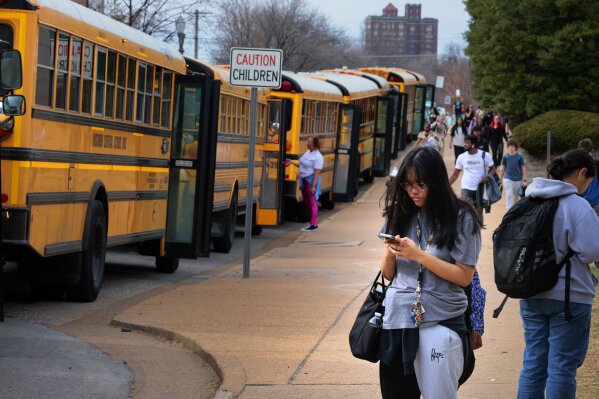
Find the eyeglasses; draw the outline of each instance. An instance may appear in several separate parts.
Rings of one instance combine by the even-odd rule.
[[[415,189],[419,192],[423,192],[426,188],[426,184],[419,182],[412,183],[404,182],[399,185],[407,192],[411,191]]]

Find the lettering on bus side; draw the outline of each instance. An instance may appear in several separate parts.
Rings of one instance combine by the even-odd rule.
[[[118,149],[126,150],[127,141],[126,137],[119,136],[115,136],[104,134],[94,133],[93,138],[93,147],[105,148]]]

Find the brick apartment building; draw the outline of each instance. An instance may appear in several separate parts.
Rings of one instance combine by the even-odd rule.
[[[421,4],[405,4],[405,16],[398,16],[398,9],[390,2],[383,10],[381,16],[367,16],[365,20],[365,48],[368,53],[374,55],[406,55],[437,54],[437,47],[438,20],[433,18],[421,18]]]

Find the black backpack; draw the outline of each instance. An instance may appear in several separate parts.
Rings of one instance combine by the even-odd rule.
[[[495,282],[498,290],[506,295],[500,306],[493,312],[493,317],[497,318],[508,298],[528,298],[550,289],[556,285],[562,266],[566,264],[565,314],[567,320],[571,320],[570,307],[570,257],[574,254],[571,250],[560,263],[556,265],[553,239],[552,237],[554,216],[559,202],[559,197],[548,199],[524,197],[513,206],[504,216],[500,225],[493,233],[493,254],[495,277]]]

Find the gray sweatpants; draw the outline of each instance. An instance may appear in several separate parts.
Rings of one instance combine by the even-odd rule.
[[[424,399],[442,398],[447,399],[457,399],[458,380],[462,373],[464,364],[464,358],[461,338],[455,331],[440,325],[419,329],[419,346],[414,365],[419,388]]]

